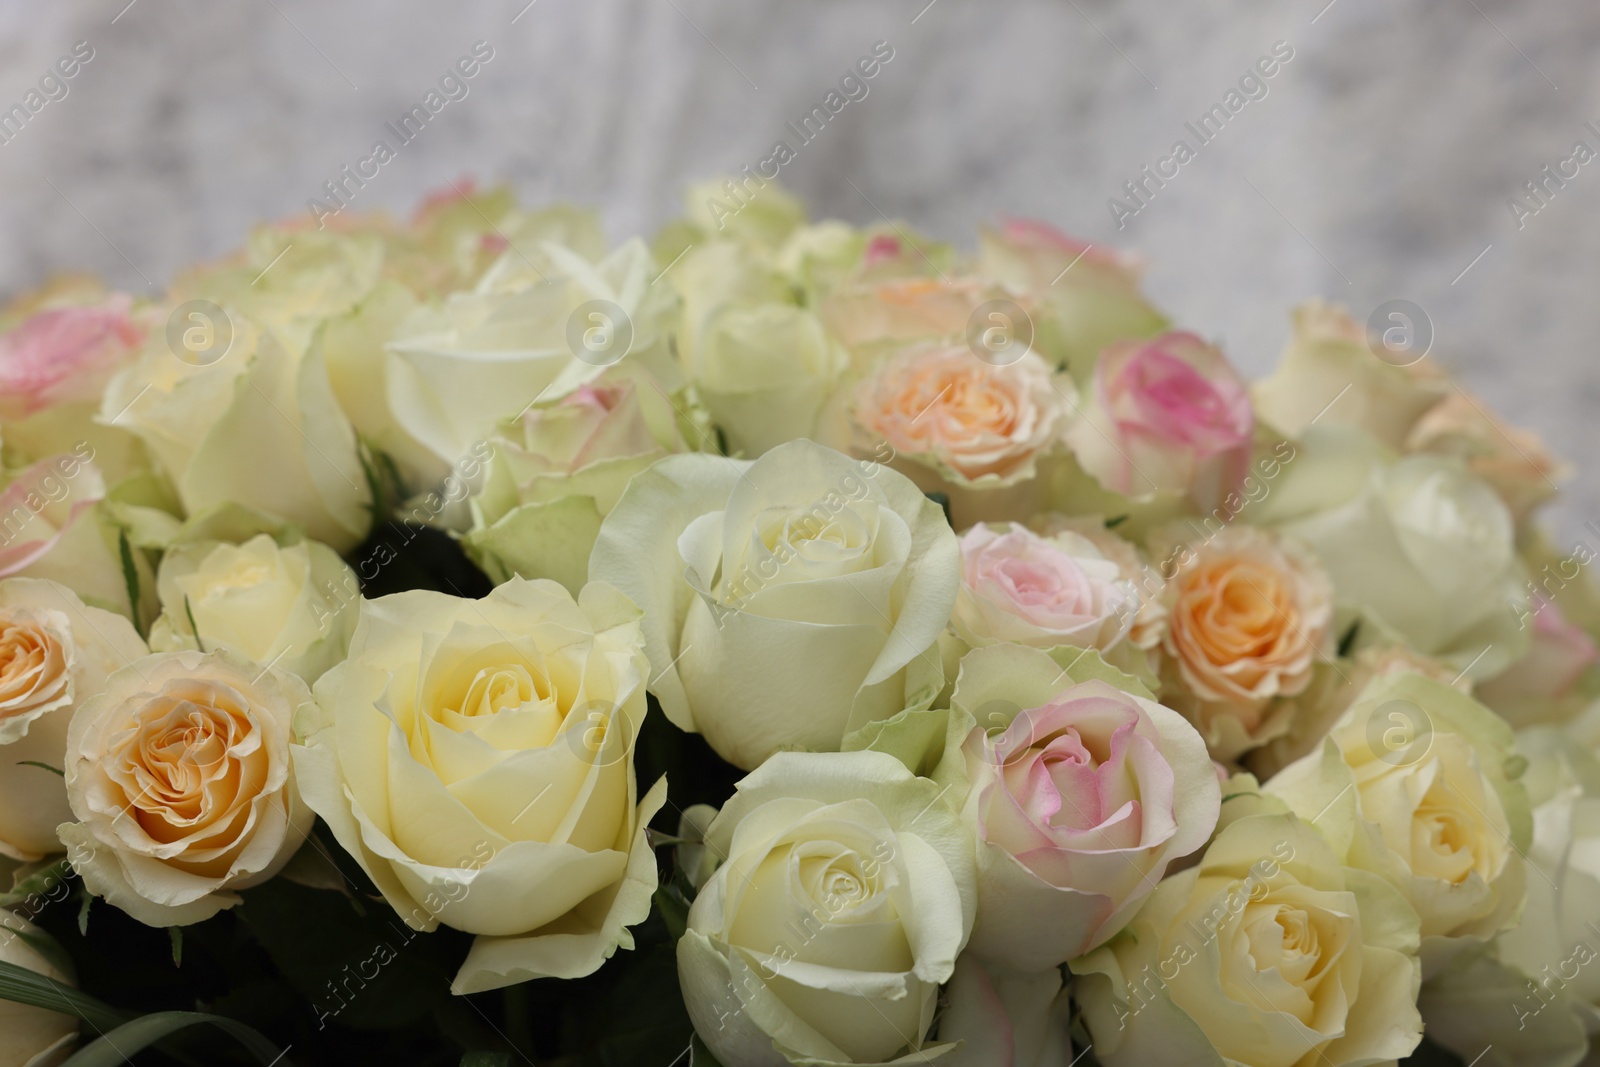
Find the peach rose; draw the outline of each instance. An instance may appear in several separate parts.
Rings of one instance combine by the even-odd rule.
[[[32,860],[61,850],[55,826],[71,816],[63,780],[46,768],[62,768],[69,722],[75,708],[102,688],[109,674],[146,654],[146,647],[125,617],[85,605],[72,591],[57,583],[27,578],[0,580],[0,854]]]
[[[834,292],[821,309],[823,318],[830,331],[853,351],[869,353],[920,342],[947,341],[961,337],[973,312],[986,301],[1005,295],[993,282],[967,277],[948,279],[914,276],[846,286]],[[897,251],[889,253],[887,241],[876,242],[877,254],[869,246],[867,260],[873,266],[898,256],[898,239],[894,239]]]
[[[1179,567],[1163,594],[1170,614],[1163,645],[1166,656],[1164,701],[1186,713],[1199,729],[1216,759],[1230,760],[1287,730],[1290,706],[1276,699],[1301,693],[1310,683],[1315,660],[1328,654],[1333,620],[1332,585],[1309,554],[1294,543],[1258,529],[1235,527],[1219,531],[1211,540],[1180,555]]]
[[[1247,387],[1221,351],[1192,333],[1173,330],[1146,341],[1122,341],[1103,350],[1095,367],[1092,391],[1080,417],[1067,429],[1066,440],[1081,466],[1107,490],[1131,496],[1144,496],[1161,490],[1186,495],[1203,510],[1209,510],[1239,486],[1247,472],[1255,422]]]
[[[88,890],[149,926],[189,925],[240,902],[234,891],[265,881],[286,863],[311,829],[313,817],[293,784],[289,751],[292,715],[312,698],[304,682],[288,672],[259,667],[225,652],[184,652],[148,655],[111,675],[103,692],[86,702],[74,715],[67,737],[66,786],[75,822],[64,823],[57,830]]]
[[[1017,508],[988,505],[965,490],[984,492],[1015,487],[1036,478],[1040,458],[1058,441],[1067,418],[1069,383],[1058,383],[1044,360],[1029,351],[1010,364],[991,365],[964,347],[918,347],[891,358],[856,389],[852,413],[858,429],[887,443],[905,461],[892,464],[927,490],[943,491],[951,495],[952,517],[958,529],[1000,511],[1016,514]],[[1008,504],[1017,504],[1013,494],[1007,494]]]

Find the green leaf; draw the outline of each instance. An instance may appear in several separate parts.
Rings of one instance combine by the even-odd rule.
[[[1337,655],[1342,658],[1347,658],[1353,646],[1361,625],[1361,619],[1357,618],[1349,627],[1339,640],[1337,648]]]
[[[167,927],[171,943],[173,963],[176,968],[181,968],[182,964],[183,944],[183,937],[182,928],[177,926]]]
[[[140,581],[126,529],[120,527],[118,533],[120,559],[129,602],[133,625],[141,638],[148,637],[147,631],[141,623],[140,599]]]
[[[36,972],[12,963],[0,961],[0,999],[26,1004],[77,1017],[102,1030],[120,1025],[128,1016],[93,997]]]
[[[676,886],[668,884],[659,887],[653,897],[667,927],[671,938],[674,943],[681,938],[686,930],[689,907],[689,902]]]
[[[465,1054],[460,1063],[460,1067],[510,1067],[512,1060],[510,1054],[495,1052],[474,1051]]]
[[[1104,520],[1104,527],[1111,530],[1129,519],[1129,514],[1123,514]]]
[[[18,766],[31,766],[40,768],[54,773],[64,778],[64,771],[41,761],[31,760],[16,761]]]
[[[247,1049],[263,1067],[292,1067],[286,1049],[279,1049],[256,1030],[242,1023],[220,1016],[192,1012],[170,1011],[142,1016],[105,1033],[66,1061],[61,1067],[124,1067],[131,1055],[181,1030],[198,1025],[210,1025],[222,1030]]]

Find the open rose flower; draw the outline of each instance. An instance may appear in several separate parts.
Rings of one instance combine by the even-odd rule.
[[[857,461],[804,439],[776,447],[751,464],[702,453],[667,457],[633,478],[601,528],[590,563],[590,577],[616,585],[644,609],[645,646],[651,661],[651,687],[668,719],[684,730],[700,732],[719,755],[739,767],[753,769],[779,748],[837,750],[848,732],[899,713],[916,699],[931,700],[944,683],[936,642],[947,624],[960,580],[959,545],[938,506],[892,469]]]
[[[881,440],[896,452],[895,466],[927,491],[940,491],[950,496],[952,520],[957,527],[1027,511],[1037,502],[1040,461],[1057,445],[1069,411],[1072,386],[1030,350],[1007,364],[991,364],[964,346],[915,348],[885,360],[854,392],[851,411],[859,438],[867,449]]]
[[[118,670],[73,716],[67,739],[65,777],[73,818],[57,830],[86,889],[149,926],[173,926],[197,923],[241,901],[236,891],[266,881],[288,861],[310,832],[313,816],[296,791],[289,754],[291,719],[311,695],[299,677],[222,653],[175,652],[150,655]]]
[[[962,1042],[961,1047],[937,1060],[941,1067],[1057,1067],[1072,1060],[1070,999],[1059,969],[1036,973],[1018,972],[987,965],[970,951],[958,958],[955,970],[944,991],[945,1004],[939,1019],[937,1038],[942,1042]]]
[[[71,590],[54,582],[25,578],[0,580],[0,854],[22,859],[34,859],[63,850],[55,827],[72,817],[65,784],[51,769],[61,770],[66,753],[68,728],[75,709],[103,688],[109,675],[145,655],[148,649],[125,617],[85,605]]]
[[[1070,645],[1107,652],[1127,637],[1139,609],[1137,590],[1116,562],[1106,558],[1095,544],[1081,534],[1066,529],[1047,538],[1013,522],[1002,529],[978,523],[961,536],[962,581],[951,623],[955,634],[974,647],[1006,642],[1042,648]]]
[[[1169,610],[1163,648],[1169,685],[1162,690],[1168,701],[1195,721],[1216,759],[1229,760],[1285,732],[1291,708],[1281,700],[1306,690],[1316,661],[1332,654],[1333,588],[1313,558],[1293,542],[1254,528],[1230,527],[1181,554],[1181,563],[1162,594]]]
[[[473,560],[497,583],[511,577],[550,578],[576,592],[586,581],[588,559],[602,520],[614,506],[631,477],[665,454],[687,450],[672,402],[644,377],[614,374],[551,403],[533,406],[518,419],[504,425],[488,442],[490,452],[482,490],[472,498],[473,528],[462,540]]]
[[[1501,673],[1474,686],[1473,696],[1518,728],[1544,723],[1558,723],[1580,714],[1593,696],[1580,683],[1600,661],[1600,648],[1589,634],[1566,617],[1556,602],[1534,600],[1528,653]]]
[[[979,271],[1037,299],[1036,330],[1053,354],[1058,350],[1077,381],[1088,381],[1098,354],[1113,343],[1154,336],[1168,327],[1166,317],[1141,294],[1139,260],[1109,247],[1080,241],[1046,223],[1029,219],[1007,219],[998,226],[981,229]]]
[[[1002,967],[1030,973],[1047,970],[1104,942],[1124,926],[1171,863],[1203,846],[1216,824],[1221,800],[1218,779],[1200,736],[1177,712],[1096,679],[1075,681],[1070,672],[1080,667],[1070,659],[1066,670],[1041,651],[999,644],[964,656],[951,706],[975,724],[961,742],[960,767],[942,765],[936,776],[965,786],[956,792],[977,835],[979,913],[970,950]]]
[[[1100,354],[1082,413],[1067,430],[1066,439],[1081,467],[1109,491],[1135,497],[1168,491],[1188,498],[1203,511],[1209,511],[1241,484],[1248,470],[1255,423],[1247,387],[1221,351],[1190,332],[1174,331],[1143,341],[1118,342]]]
[[[1419,984],[1417,919],[1401,896],[1379,877],[1346,865],[1315,828],[1289,815],[1266,811],[1234,820],[1212,841],[1199,865],[1163,879],[1125,932],[1102,948],[1072,963],[1077,999],[1098,1061],[1110,1067],[1368,1067],[1401,1061],[1420,1043],[1423,1026],[1416,1005]]]
[[[264,532],[237,546],[208,540],[172,546],[163,556],[156,580],[163,611],[150,630],[151,648],[157,651],[223,648],[253,662],[278,666],[311,683],[343,657],[355,621],[360,594],[354,572],[328,546],[308,540],[281,547]]]
[[[898,1065],[926,1062],[951,1048],[927,1039],[943,982],[949,980],[972,925],[975,904],[971,844],[956,814],[940,802],[939,788],[882,752],[778,753],[743,781],[705,834],[712,852],[726,859],[697,895],[677,949],[680,984],[695,1029],[720,1062],[745,1067],[787,1067],[791,1064]]]
[[[1423,955],[1430,976],[1462,951],[1480,946],[1518,921],[1527,877],[1524,857],[1532,830],[1528,795],[1512,757],[1512,729],[1486,708],[1448,684],[1409,672],[1373,678],[1330,732],[1322,748],[1281,770],[1263,787],[1305,818],[1313,818],[1337,850],[1354,864],[1381,874],[1403,893],[1420,917]]]
[[[579,978],[634,941],[627,927],[645,920],[658,875],[644,830],[667,796],[663,777],[642,800],[637,795],[632,748],[644,718],[646,670],[637,608],[612,587],[592,582],[575,598],[556,582],[511,579],[478,601],[418,589],[364,601],[347,660],[318,679],[314,706],[297,723],[296,768],[304,797],[407,925],[422,931],[443,924],[478,935],[454,982],[455,993],[477,992],[544,976]]]

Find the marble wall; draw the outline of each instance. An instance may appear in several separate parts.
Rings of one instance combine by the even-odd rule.
[[[360,191],[358,205],[406,211],[424,191],[465,173],[512,180],[528,201],[559,197],[599,204],[615,236],[650,228],[674,212],[682,184],[760,161],[877,41],[894,50],[864,99],[851,103],[784,168],[784,178],[818,213],[863,222],[888,214],[938,236],[969,243],[974,225],[1001,212],[1043,217],[1084,236],[1144,252],[1151,292],[1183,322],[1220,339],[1247,371],[1267,369],[1286,337],[1288,308],[1313,294],[1347,302],[1362,315],[1393,297],[1421,304],[1436,327],[1435,356],[1583,467],[1557,520],[1570,533],[1600,514],[1600,478],[1588,455],[1600,406],[1600,162],[1581,167],[1536,213],[1515,217],[1507,201],[1582,140],[1600,148],[1600,19],[1594,0],[1023,0],[983,3],[971,0],[505,0],[290,0],[219,4],[150,0],[0,2],[0,111],[17,101],[79,40],[94,56],[0,153],[0,293],[15,293],[59,269],[95,269],[131,291],[154,291],[182,264],[228,251],[256,221],[302,213],[323,182],[357,159],[478,40],[494,54],[468,87]],[[1294,54],[1227,126],[1120,227],[1107,203],[1278,44]]]

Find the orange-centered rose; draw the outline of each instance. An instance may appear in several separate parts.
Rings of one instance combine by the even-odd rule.
[[[989,364],[964,347],[913,349],[887,361],[859,389],[855,399],[855,420],[866,432],[882,438],[899,453],[938,470],[940,474],[958,484],[979,483],[997,487],[1033,477],[1038,456],[1058,439],[1064,421],[1066,400],[1053,383],[1049,366],[1031,351],[1008,365]]]
[[[1254,528],[1228,528],[1200,546],[1191,546],[1165,593],[1170,615],[1164,645],[1168,659],[1163,700],[1190,715],[1216,758],[1228,761],[1287,730],[1288,707],[1275,699],[1300,693],[1309,684],[1315,659],[1326,652],[1332,623],[1332,586],[1308,553],[1291,543]]]
[[[58,830],[87,889],[150,926],[193,924],[239,901],[234,891],[264,881],[281,868],[304,839],[313,818],[292,782],[289,752],[291,717],[311,696],[303,681],[286,672],[260,667],[223,652],[188,652],[151,655],[111,675],[103,692],[83,705],[73,719],[67,742],[66,785],[76,823],[63,824]]]

